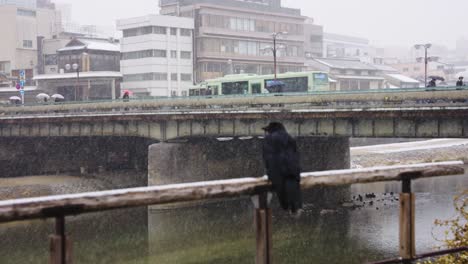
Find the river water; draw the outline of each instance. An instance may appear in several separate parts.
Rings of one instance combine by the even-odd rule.
[[[67,231],[74,242],[74,263],[254,263],[255,249],[255,239],[252,202],[247,198],[193,205],[161,208],[138,208],[99,213],[67,218]],[[398,256],[398,194],[401,186],[397,183],[378,184],[354,185],[352,187],[310,191],[305,194],[305,213],[298,219],[294,219],[276,207],[277,199],[273,198],[273,263],[360,263]],[[442,230],[433,229],[434,220],[454,217],[453,197],[468,188],[468,175],[440,178],[418,180],[413,183],[413,189],[416,193],[416,238],[417,252],[431,251],[439,243],[432,237],[444,234]],[[53,233],[53,221],[47,220],[4,224],[0,226],[0,263],[48,263],[48,235]],[[360,202],[358,196],[373,193],[377,196]]]

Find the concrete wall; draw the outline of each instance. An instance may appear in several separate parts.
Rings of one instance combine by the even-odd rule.
[[[262,158],[262,139],[256,138],[242,140],[237,138],[229,141],[220,141],[215,138],[193,138],[182,142],[172,143],[161,143],[150,146],[148,168],[148,185],[156,185],[214,180],[233,178],[256,177],[264,175],[264,166]],[[331,137],[305,137],[297,139],[301,157],[302,171],[317,171],[350,168],[349,138]]]
[[[150,141],[143,138],[129,137],[72,137],[68,138],[60,137],[37,137],[31,138],[18,137],[14,138],[0,138],[0,177],[8,177],[38,175],[61,173],[80,173],[80,167],[86,167],[89,172],[96,172],[100,165],[107,170],[122,170],[133,169],[146,170],[147,166],[147,150]]]

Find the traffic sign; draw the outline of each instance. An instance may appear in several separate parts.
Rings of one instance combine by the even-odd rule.
[[[25,81],[23,80],[20,81],[20,86],[21,88],[25,86]]]
[[[25,77],[25,70],[20,70],[19,73],[20,77]]]
[[[26,94],[25,93],[25,92],[22,88],[20,91],[21,96],[22,95]]]

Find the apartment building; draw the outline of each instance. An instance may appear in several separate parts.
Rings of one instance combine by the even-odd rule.
[[[142,96],[184,96],[188,95],[188,89],[193,86],[193,38],[194,20],[190,18],[156,15],[148,15],[146,16],[127,19],[122,19],[117,21],[117,29],[123,31],[123,37],[121,40],[121,71],[123,75],[123,79],[122,88],[132,91],[134,94]]]
[[[306,17],[302,16],[299,9],[283,8],[280,0],[160,0],[161,14],[193,18],[195,23],[194,39],[195,65],[195,78],[197,82],[234,73],[270,74],[274,72],[272,47],[273,43],[272,32],[287,32],[278,38],[278,73],[302,71],[304,67],[304,24]]]

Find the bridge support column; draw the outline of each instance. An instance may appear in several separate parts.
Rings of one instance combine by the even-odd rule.
[[[248,199],[241,199],[200,204],[182,204],[163,206],[150,206],[148,214],[149,246],[149,251],[152,256],[164,256],[168,252],[179,251],[182,255],[185,250],[189,251],[201,243],[205,246],[199,250],[207,250],[217,247],[227,240],[240,246],[244,243],[242,234],[254,232],[257,249],[256,257],[257,263],[271,263],[271,250],[272,246],[271,233],[275,230],[271,223],[271,211],[281,213],[281,209],[276,209],[278,205],[276,197],[273,198],[271,209],[265,198],[257,197],[254,201],[254,207]],[[262,139],[254,138],[248,139],[218,140],[214,138],[194,138],[171,143],[163,143],[150,146],[148,160],[148,185],[159,185],[216,180],[230,178],[259,177],[265,174],[262,156]],[[303,171],[314,171],[350,168],[349,142],[348,138],[329,138],[306,137],[297,139],[301,157]],[[317,200],[312,202],[316,204],[320,201],[342,200],[345,187],[334,190],[321,188],[312,191],[312,195],[306,195]],[[256,221],[252,227],[252,217]],[[241,263],[249,263],[248,259]],[[218,261],[222,262],[223,255]]]
[[[172,143],[161,143],[150,146],[148,160],[148,185],[158,185],[226,179],[231,178],[259,177],[265,174],[262,156],[262,139],[254,138],[242,140],[237,138],[230,140],[219,140],[215,138],[194,138]],[[342,137],[298,137],[297,142],[301,157],[302,170],[306,172],[340,169],[346,169],[350,167],[350,158],[349,139]]]

